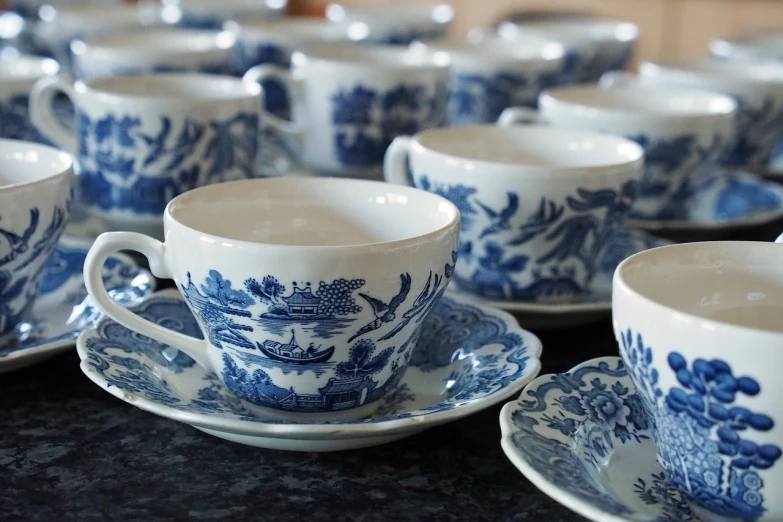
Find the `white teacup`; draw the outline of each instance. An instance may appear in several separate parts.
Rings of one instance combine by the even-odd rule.
[[[645,168],[639,184],[631,215],[634,219],[683,219],[687,214],[688,206],[703,176],[713,169],[718,159],[734,141],[736,103],[731,97],[696,89],[674,88],[653,88],[636,85],[607,88],[590,85],[551,88],[540,95],[538,113],[526,108],[510,108],[505,111],[498,122],[502,125],[531,121],[545,122],[557,127],[606,132],[628,138],[640,144],[645,152]]]
[[[0,121],[0,138],[6,138],[46,143],[47,141],[37,130],[31,122],[29,114],[29,97],[33,86],[39,79],[57,74],[59,69],[57,62],[52,59],[29,55],[21,55],[13,49],[5,49],[0,54]]]
[[[142,30],[121,31],[73,40],[70,45],[73,57],[73,68],[75,77],[82,80],[103,76],[146,74],[157,72],[202,72],[216,74],[230,74],[234,72],[232,62],[235,34],[225,31],[190,30],[171,27]]]
[[[454,16],[454,8],[448,4],[426,5],[378,5],[352,6],[336,3],[327,5],[325,12],[327,19],[344,27],[353,39],[375,44],[406,45],[416,40],[440,39],[446,36]]]
[[[179,0],[177,4],[182,12],[180,23],[184,27],[196,29],[221,29],[225,23],[234,20],[277,20],[284,14],[289,0]]]
[[[291,71],[270,64],[252,68],[244,78],[249,83],[275,78],[286,85],[292,101],[291,122],[286,121],[268,113],[263,121],[282,135],[289,143],[300,163],[322,173],[355,176],[374,176],[380,174],[385,151],[395,137],[439,126],[445,121],[449,61],[447,56],[413,51],[399,46],[361,46],[357,44],[333,44],[314,47],[306,51],[294,53]]]
[[[702,521],[748,520],[775,521],[783,520],[783,501],[779,487],[783,478],[783,462],[780,458],[783,445],[783,379],[779,378],[783,360],[783,246],[769,243],[743,242],[704,242],[661,247],[631,256],[617,268],[614,278],[613,301],[613,324],[621,354],[646,409],[651,414],[657,454],[668,480],[680,491]]]
[[[589,284],[596,273],[598,262],[613,233],[630,206],[635,183],[643,164],[643,150],[635,142],[618,137],[590,132],[544,127],[503,127],[487,125],[428,130],[411,137],[398,137],[386,153],[384,169],[385,180],[395,184],[412,185],[445,197],[457,206],[461,213],[460,258],[453,277],[461,289],[495,300],[554,302],[581,297],[590,293]]]
[[[766,33],[749,35],[736,38],[718,39],[711,41],[709,45],[710,54],[716,59],[747,61],[783,61],[783,32],[771,32]]]
[[[459,213],[455,206],[440,197],[410,188],[357,180],[277,178],[234,182],[195,189],[172,200],[165,211],[165,244],[139,234],[118,232],[101,235],[90,250],[84,268],[87,289],[103,313],[136,332],[179,349],[214,374],[258,416],[307,421],[352,419],[369,415],[379,405],[378,400],[397,386],[407,367],[425,319],[445,291],[454,268],[459,232]],[[174,279],[205,335],[203,340],[178,333],[139,317],[112,300],[103,283],[100,270],[110,254],[128,248],[145,254],[156,277]]]

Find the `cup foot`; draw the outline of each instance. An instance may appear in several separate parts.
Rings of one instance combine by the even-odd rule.
[[[311,413],[291,412],[254,405],[246,401],[242,400],[242,404],[250,414],[261,419],[276,420],[295,423],[323,422],[328,421],[335,422],[356,420],[370,416],[380,406],[380,401],[375,401],[371,403],[355,408],[339,411],[319,413]]]

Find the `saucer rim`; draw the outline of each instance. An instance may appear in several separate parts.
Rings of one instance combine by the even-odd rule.
[[[508,331],[520,335],[529,351],[525,372],[515,381],[492,395],[465,401],[448,410],[428,413],[414,417],[398,418],[370,423],[358,421],[327,424],[271,422],[225,418],[220,414],[211,414],[187,412],[144,398],[110,385],[90,366],[86,343],[88,339],[97,337],[97,330],[94,326],[82,332],[76,342],[82,372],[96,385],[125,402],[153,414],[199,428],[204,428],[225,433],[248,436],[294,439],[322,439],[326,436],[333,440],[411,432],[416,432],[468,416],[505,401],[516,395],[539,375],[541,368],[542,343],[534,333],[522,328],[514,317],[507,312],[483,305],[478,305],[462,298],[449,296],[454,301],[481,309],[484,313],[498,317],[506,323]],[[150,294],[140,304],[158,297],[172,297],[185,301],[178,289],[168,288]]]
[[[538,303],[518,301],[504,301],[488,299],[472,295],[456,287],[447,289],[446,294],[453,298],[459,298],[475,306],[479,306],[495,308],[505,312],[539,314],[545,316],[556,316],[580,313],[587,313],[610,312],[612,303],[611,294],[604,295],[606,299],[598,302],[574,303]]]

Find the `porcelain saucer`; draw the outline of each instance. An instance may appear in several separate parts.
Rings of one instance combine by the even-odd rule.
[[[748,172],[720,172],[708,178],[701,186],[689,210],[689,218],[682,220],[628,220],[629,226],[656,233],[689,233],[697,235],[702,233],[728,232],[761,225],[783,217],[783,186]]]
[[[443,297],[427,320],[409,368],[398,388],[384,398],[378,410],[370,417],[359,421],[298,423],[266,420],[249,416],[237,399],[224,389],[217,376],[204,370],[185,354],[135,333],[108,319],[79,336],[77,344],[82,370],[95,383],[120,399],[149,412],[191,425],[211,435],[251,446],[298,451],[332,451],[374,446],[413,435],[425,429],[470,415],[516,394],[539,373],[541,344],[536,336],[520,328],[514,318],[501,311],[473,305],[459,299]],[[155,293],[133,309],[148,319],[188,335],[200,336],[198,325],[177,290],[170,289]]]
[[[641,251],[672,244],[669,240],[656,237],[648,233],[624,227],[614,230],[606,242],[606,246],[600,250],[595,272],[590,284],[590,293],[571,296],[564,299],[560,298],[557,302],[530,302],[490,300],[471,295],[460,290],[457,284],[452,284],[447,293],[471,300],[477,304],[499,308],[511,312],[523,327],[538,330],[572,327],[593,323],[605,318],[611,313],[611,285],[614,272],[617,266],[626,258]]]
[[[18,341],[13,346],[0,348],[0,373],[22,368],[54,355],[73,346],[77,337],[84,329],[95,325],[102,314],[92,306],[83,283],[83,264],[91,242],[63,236],[49,261],[30,319],[17,326]],[[138,303],[154,289],[155,281],[150,273],[138,267],[129,256],[118,254],[107,261],[103,271],[104,280],[114,298],[125,305]]]
[[[657,461],[651,430],[652,424],[620,357],[605,357],[586,362],[563,374],[541,376],[529,384],[517,400],[505,405],[501,412],[502,447],[506,455],[528,480],[550,497],[588,519],[604,522],[666,522],[698,520],[682,497],[666,479]]]

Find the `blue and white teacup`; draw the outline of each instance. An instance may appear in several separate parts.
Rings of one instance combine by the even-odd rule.
[[[557,41],[564,46],[566,53],[566,67],[572,83],[595,83],[605,72],[626,69],[632,59],[633,49],[639,33],[638,27],[633,23],[608,19],[583,17],[585,18],[563,18],[555,20],[530,20],[515,22],[503,22],[498,28],[498,35],[502,38],[513,40],[524,36],[538,36]]]
[[[47,78],[37,83],[31,96],[31,115],[33,122],[42,134],[78,160],[78,194],[80,201],[89,212],[113,229],[140,230],[159,236],[162,231],[162,217],[165,206],[176,195],[199,186],[255,176],[259,137],[260,87],[232,77],[191,73],[107,77],[74,83],[63,77]],[[50,109],[53,97],[64,92],[77,108],[75,131],[60,123]]]
[[[46,141],[32,124],[29,113],[29,97],[33,86],[39,79],[58,74],[59,65],[52,59],[29,55],[20,55],[13,49],[5,49],[0,54],[0,138],[6,138],[46,143]]]
[[[526,41],[506,41],[495,38],[487,38],[475,43],[466,41],[415,42],[411,47],[419,47],[429,52],[448,54],[451,63],[447,120],[448,125],[464,125],[496,122],[502,111],[509,106],[521,106],[536,107],[539,92],[545,89],[564,82],[564,51],[561,45],[550,40],[540,39],[530,39]]]
[[[303,165],[321,173],[338,175],[380,177],[384,153],[395,137],[442,125],[445,119],[449,58],[437,53],[416,52],[399,46],[363,46],[356,44],[330,44],[315,47],[303,52],[296,52],[292,59],[292,71],[272,65],[264,65],[251,69],[244,78],[249,83],[275,78],[284,83],[292,100],[291,122],[285,121],[268,113],[263,121],[289,143],[295,157]]]
[[[637,179],[643,166],[643,148],[630,140],[603,134],[547,127],[503,127],[487,125],[428,130],[411,137],[398,137],[385,155],[384,176],[391,183],[414,186],[445,197],[459,208],[462,220],[459,253],[454,279],[460,289],[494,300],[562,302],[590,294],[589,284],[598,270],[598,260],[630,207]]]
[[[625,137],[639,143],[645,151],[645,166],[630,215],[633,219],[660,220],[684,219],[700,183],[714,169],[720,157],[734,141],[736,102],[729,96],[696,89],[676,88],[650,88],[635,83],[623,86],[604,88],[594,85],[581,85],[555,88],[544,91],[539,98],[539,108],[537,113],[525,108],[512,108],[505,111],[498,122],[502,125],[531,121],[545,122],[556,127],[604,132]]]
[[[217,30],[222,29],[226,22],[244,20],[278,20],[283,16],[287,7],[288,0],[178,0],[176,4],[182,12],[180,25],[187,28],[196,29],[206,29]]]
[[[235,70],[232,64],[233,49],[235,42],[235,34],[227,31],[191,30],[172,27],[162,27],[143,30],[120,31],[71,41],[74,77],[82,80],[105,76],[118,76],[144,74],[160,72],[201,72],[215,74],[233,74]]]
[[[380,399],[400,383],[427,317],[445,291],[454,270],[460,219],[458,209],[443,198],[422,191],[375,182],[342,179],[276,178],[227,183],[199,188],[179,196],[169,204],[164,215],[165,244],[138,233],[117,232],[100,235],[85,261],[85,282],[90,295],[105,314],[134,331],[183,351],[212,373],[258,417],[298,421],[345,420],[367,416],[377,408]],[[146,255],[156,277],[173,279],[202,329],[203,339],[186,336],[137,316],[111,299],[102,281],[101,269],[108,256],[120,250],[134,250]]]
[[[124,2],[124,0],[6,0],[5,4],[7,8],[29,20],[35,20],[39,19],[39,11],[41,7],[48,6],[52,6],[53,8],[78,6],[83,5],[96,5],[101,6],[106,9],[110,9]]]
[[[0,347],[13,342],[16,337],[15,326],[24,320],[34,304],[47,262],[57,243],[70,214],[73,172],[71,158],[65,153],[50,147],[22,141],[0,139]]]
[[[705,242],[668,246],[639,253],[626,259],[615,271],[612,296],[613,325],[620,352],[644,406],[650,416],[658,460],[670,484],[677,488],[701,521],[783,521],[783,496],[779,495],[783,472],[783,379],[779,378],[783,359],[783,245],[744,241],[740,242]]]
[[[407,45],[417,40],[434,40],[444,38],[448,32],[454,17],[454,8],[448,4],[424,5],[375,5],[351,6],[332,2],[326,8],[325,13],[328,20],[342,27],[351,35],[353,40],[373,44],[396,45]]]

